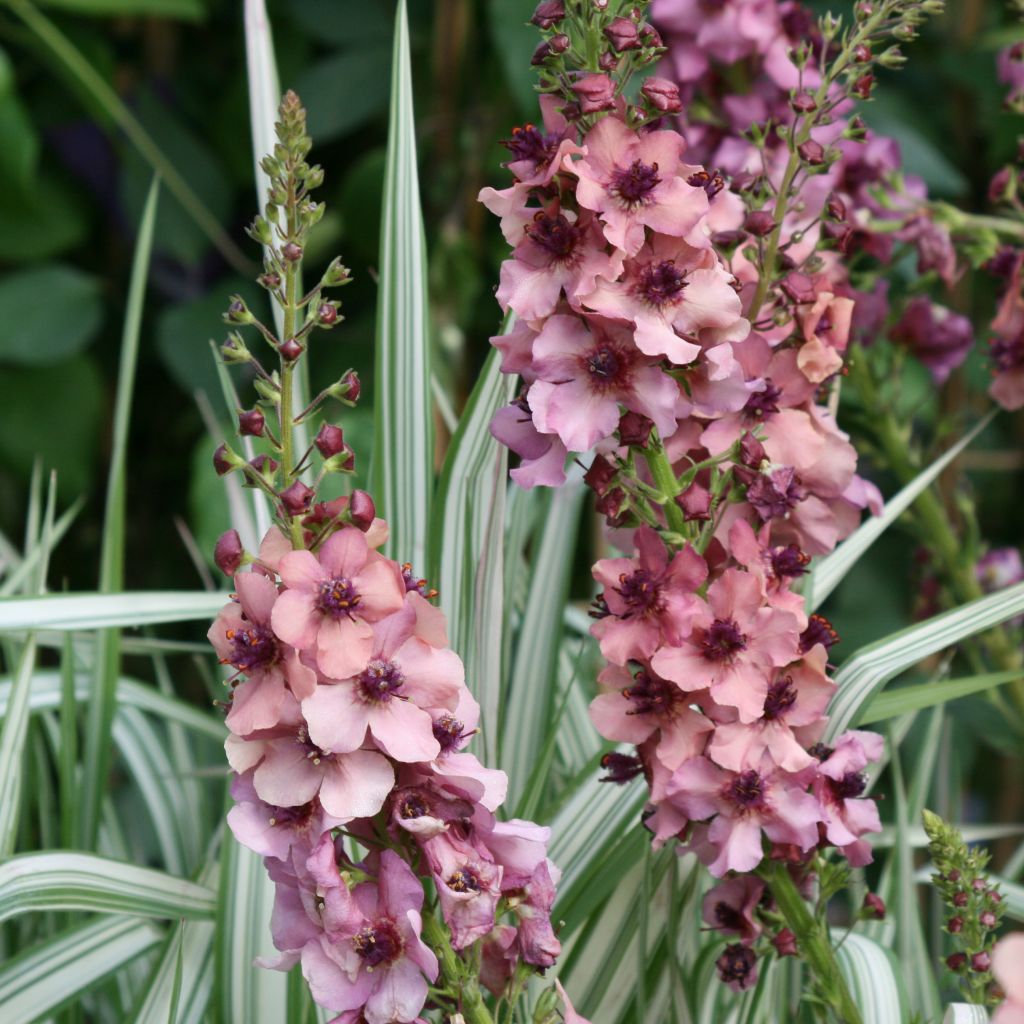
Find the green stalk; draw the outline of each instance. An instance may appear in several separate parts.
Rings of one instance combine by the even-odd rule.
[[[669,528],[677,534],[685,535],[686,525],[683,513],[675,501],[680,492],[680,486],[662,444],[652,439],[648,447],[642,451],[649,467],[656,485],[665,497],[663,508]]]
[[[811,969],[818,983],[822,997],[841,1024],[862,1024],[862,1018],[836,961],[827,930],[810,912],[791,877],[786,863],[775,861],[762,870],[762,876],[769,888],[788,926],[795,935],[799,954]]]
[[[460,1012],[467,1024],[495,1024],[493,1019],[483,1000],[477,976],[468,975],[451,945],[447,929],[430,911],[425,909],[423,913],[422,928],[424,940],[438,957],[442,986],[452,993],[459,1003]]]
[[[285,487],[289,487],[294,467],[294,416],[293,412],[294,382],[294,362],[281,356],[279,420],[282,461],[282,479]],[[285,344],[296,335],[296,317],[298,306],[299,261],[287,260],[285,270],[285,302],[284,306],[281,343]],[[287,240],[293,240],[297,231],[296,216],[297,201],[293,177],[289,190],[287,205]],[[289,516],[288,520],[293,549],[304,548],[302,525],[299,517]]]

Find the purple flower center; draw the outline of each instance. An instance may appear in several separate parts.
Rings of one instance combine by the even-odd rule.
[[[358,686],[364,698],[372,702],[387,702],[398,695],[405,681],[399,667],[395,663],[381,659],[372,659],[358,677]]]
[[[636,159],[628,168],[616,168],[611,177],[609,191],[629,206],[638,206],[649,200],[650,193],[661,181],[657,173],[659,167],[656,163],[648,164]]]
[[[642,774],[643,770],[642,762],[638,756],[627,755],[616,752],[609,752],[602,756],[600,765],[608,774],[598,781],[619,784],[623,784]]]
[[[632,702],[634,707],[626,713],[632,715],[643,714],[653,714],[657,716],[664,716],[669,712],[679,698],[680,692],[674,685],[646,671],[640,671],[635,675],[633,684],[622,691],[623,697]]]
[[[840,780],[831,780],[830,788],[838,800],[854,799],[860,797],[866,788],[867,780],[865,776],[858,772],[851,771],[844,774]]]
[[[687,272],[679,270],[671,259],[655,263],[646,264],[640,269],[635,290],[638,295],[653,306],[660,307],[676,301],[687,285]]]
[[[785,467],[773,471],[769,475],[759,474],[748,487],[747,500],[756,510],[764,523],[775,518],[785,518],[795,506],[808,495],[800,485],[793,468]]]
[[[621,366],[619,356],[613,349],[607,346],[602,346],[590,352],[585,358],[587,371],[596,382],[606,383],[614,379],[619,373]]]
[[[313,817],[316,809],[312,801],[296,807],[282,807],[274,806],[270,807],[271,816],[269,820],[270,827],[281,826],[299,829],[307,825]]]
[[[745,649],[747,644],[747,638],[740,630],[734,619],[715,619],[699,641],[699,645],[705,658],[709,660],[723,662],[731,660],[734,656]]]
[[[990,353],[995,369],[999,372],[1005,372],[1024,367],[1024,334],[1012,339],[996,339],[991,342]]]
[[[464,737],[464,724],[449,714],[444,714],[433,722],[432,730],[434,737],[439,744],[443,753],[456,748]]]
[[[447,880],[446,885],[455,892],[464,893],[478,893],[481,889],[481,884],[477,874],[469,865],[458,868]]]
[[[408,793],[401,800],[398,807],[398,814],[403,820],[407,820],[419,818],[426,816],[428,812],[428,808],[426,802],[421,795],[414,793]]]
[[[352,581],[346,577],[335,577],[325,581],[320,584],[316,605],[319,611],[336,619],[346,616],[352,619],[354,611],[360,603],[360,598]]]
[[[733,983],[742,988],[746,987],[756,963],[756,955],[750,947],[737,943],[726,946],[723,952],[717,960],[716,964],[721,980],[726,983]]]
[[[369,969],[384,965],[389,965],[399,958],[403,949],[402,940],[393,921],[387,918],[379,918],[371,925],[364,926],[352,939],[355,950]]]
[[[575,255],[583,230],[578,224],[572,224],[562,213],[554,216],[539,212],[527,230],[529,236],[549,257],[552,264],[569,262]]]
[[[748,418],[763,419],[779,412],[778,401],[782,394],[782,390],[774,385],[770,379],[766,378],[764,390],[750,394],[743,411]]]
[[[277,661],[279,654],[279,645],[276,638],[268,627],[255,624],[243,629],[230,629],[226,631],[226,637],[231,643],[230,663],[240,670],[247,672],[267,667]]]
[[[512,138],[500,141],[501,145],[508,149],[514,161],[528,160],[538,167],[551,159],[557,149],[560,138],[556,135],[543,133],[533,124],[512,128]]]
[[[716,924],[720,930],[743,932],[745,925],[744,918],[737,909],[724,901],[720,901],[715,904],[713,913]]]
[[[817,644],[822,644],[827,650],[839,641],[839,636],[827,618],[819,614],[812,614],[809,619],[807,628],[800,634],[800,649],[804,654]]]
[[[764,790],[763,781],[757,771],[748,769],[737,776],[726,788],[725,796],[739,808],[744,810],[753,808],[763,802]]]
[[[317,767],[324,760],[332,760],[334,755],[321,749],[310,740],[305,726],[301,726],[296,735],[296,742],[300,744],[304,749],[306,759]]]
[[[763,717],[768,721],[776,720],[788,711],[795,704],[797,697],[797,691],[790,676],[785,676],[773,682],[766,695],[763,707]]]
[[[629,607],[628,615],[642,615],[653,609],[657,609],[659,602],[659,589],[656,582],[648,571],[639,569],[628,575],[624,574],[620,575],[620,586],[615,589]]]
[[[806,567],[809,562],[809,558],[795,543],[784,547],[773,548],[769,553],[772,574],[779,579],[803,576],[807,571]]]

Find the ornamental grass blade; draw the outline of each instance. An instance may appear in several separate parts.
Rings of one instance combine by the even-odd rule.
[[[942,704],[994,688],[998,686],[1024,678],[1024,673],[1020,669],[945,680],[941,680],[880,693],[870,701],[857,720],[858,726],[867,725],[897,717],[907,713]]]
[[[510,401],[514,392],[514,378],[500,372],[500,354],[495,349],[488,358],[467,403],[448,448],[434,500],[431,573],[440,591],[439,602],[448,619],[451,646],[465,662],[467,683],[481,707],[481,755],[486,762],[496,759],[504,624],[504,546],[506,482],[508,451],[491,436],[488,427],[495,411]]]
[[[873,1024],[905,1024],[910,1018],[909,1002],[904,980],[904,972],[893,952],[872,939],[858,933],[845,934],[836,930],[833,934],[837,950],[836,954],[840,969],[850,989],[854,1002],[862,1012],[863,1021]]]
[[[990,413],[976,425],[958,442],[885,503],[885,507],[880,515],[869,518],[831,553],[815,561],[802,587],[809,612],[818,608],[871,546],[942,472],[978,435],[990,422],[995,413]]]
[[[988,1024],[990,1017],[985,1007],[974,1004],[959,1003],[948,1006],[944,1017],[941,1024]]]
[[[48,595],[44,597],[0,600],[0,632],[32,630],[87,631],[110,628],[136,628],[149,625],[212,619],[228,600],[228,594],[185,591],[160,592],[84,593],[70,595]]]
[[[897,632],[863,648],[846,661],[835,677],[838,688],[830,704],[826,741],[830,741],[852,725],[886,683],[925,658],[976,634],[981,633],[1024,612],[1024,584],[1017,584]]]
[[[0,1004],[5,1024],[26,1024],[43,1019],[102,983],[112,974],[155,946],[161,940],[161,932],[153,923],[129,917],[105,917],[60,933],[14,956],[0,968]]]
[[[392,61],[390,114],[381,229],[376,344],[374,417],[374,455],[371,471],[371,488],[382,515],[388,519],[392,530],[384,552],[399,561],[425,567],[433,483],[434,436],[430,390],[431,369],[426,248],[420,203],[406,0],[398,0]]]
[[[110,461],[100,559],[99,591],[106,594],[120,591],[123,586],[127,448],[143,306],[152,248],[159,192],[159,178],[154,178],[147,197],[138,232],[128,292],[122,333]],[[82,794],[79,819],[82,847],[94,848],[99,827],[101,806],[110,769],[110,735],[115,709],[116,686],[120,668],[120,636],[116,629],[109,629],[97,636],[93,691],[87,708],[83,755]]]
[[[58,910],[78,910],[170,919],[211,917],[216,907],[216,894],[204,886],[163,872],[86,853],[48,851],[18,855],[0,865],[0,921],[31,911]]]

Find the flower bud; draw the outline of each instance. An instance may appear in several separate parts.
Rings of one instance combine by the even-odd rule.
[[[335,257],[330,264],[324,274],[321,282],[323,286],[328,287],[341,286],[349,283],[352,281],[350,270],[341,263],[340,258]]]
[[[279,464],[267,454],[260,454],[248,462],[249,467],[261,477],[269,486],[273,486]]]
[[[620,59],[610,49],[600,54],[598,61],[598,65],[601,71],[608,73],[614,72],[619,67]]]
[[[619,53],[639,48],[641,44],[636,24],[629,18],[617,17],[604,28],[604,34],[615,50]]]
[[[748,430],[740,440],[738,453],[741,464],[751,469],[759,470],[767,458],[766,450],[759,440]]]
[[[991,970],[991,955],[985,950],[974,954],[971,958],[971,970],[980,973],[985,973]]]
[[[813,139],[809,139],[798,146],[798,153],[803,161],[813,166],[820,165],[825,163],[825,151],[822,145]]]
[[[238,324],[249,324],[253,323],[255,319],[247,307],[243,299],[238,295],[233,295],[228,309],[223,317],[226,322]]]
[[[289,241],[282,247],[281,254],[284,259],[290,262],[295,262],[301,259],[303,254],[302,246],[293,241]]]
[[[847,218],[847,209],[845,204],[839,196],[832,192],[828,198],[825,206],[825,210],[827,217],[834,221],[845,222]]]
[[[541,0],[530,19],[532,24],[543,30],[551,29],[565,18],[566,14],[563,0]]]
[[[961,872],[956,868],[952,868],[945,877],[945,880],[951,882],[955,883],[959,881],[961,877]]]
[[[222,359],[227,365],[249,363],[253,357],[239,334],[232,332],[220,349]]]
[[[348,509],[349,517],[353,525],[365,533],[373,523],[376,513],[375,505],[372,498],[366,491],[356,489],[351,494]]]
[[[578,98],[580,105],[581,113],[588,114],[613,109],[615,105],[615,84],[608,74],[589,74],[574,83],[571,88]]]
[[[886,906],[884,901],[881,897],[874,893],[868,892],[865,896],[863,903],[863,909],[866,916],[879,920],[883,920],[886,915]]]
[[[334,302],[321,302],[317,309],[317,319],[320,325],[327,328],[331,327],[337,322],[339,315],[338,308],[338,304]]]
[[[278,347],[278,351],[286,362],[293,362],[299,358],[304,351],[304,346],[294,338],[282,342]]]
[[[956,952],[947,957],[945,962],[949,970],[956,972],[962,971],[967,962],[967,956],[962,952]]]
[[[257,406],[252,409],[240,412],[238,416],[238,431],[241,436],[253,436],[258,437],[263,436],[265,428],[265,418],[263,413]]]
[[[531,66],[539,66],[544,64],[555,52],[552,46],[551,40],[546,39],[538,43],[531,57]]]
[[[315,447],[326,460],[342,451],[345,447],[342,428],[324,422],[314,440]]]
[[[314,165],[306,170],[303,178],[306,188],[310,190],[321,186],[324,180],[324,170],[318,165]]]
[[[972,882],[972,889],[976,892],[981,892],[985,889],[987,884],[985,878],[975,878]]]
[[[234,452],[225,442],[218,446],[213,455],[213,465],[218,476],[224,476],[233,471],[238,469],[245,464],[243,459]]]
[[[958,891],[953,895],[952,904],[960,909],[968,905],[969,899],[968,894],[964,891]]]
[[[706,488],[695,481],[675,498],[675,502],[683,512],[686,521],[708,521],[711,517],[711,492]]]
[[[280,275],[277,272],[269,271],[259,276],[258,283],[267,290],[274,291],[280,287],[281,283]]]
[[[865,100],[870,98],[874,83],[874,77],[870,72],[855,80],[851,87],[852,94]]]
[[[355,405],[361,394],[361,383],[357,373],[349,369],[340,380],[327,389],[327,394],[350,405]]]
[[[604,456],[597,454],[583,478],[586,485],[595,491],[598,496],[603,496],[607,491],[616,473],[614,466]]]
[[[252,223],[246,230],[250,237],[255,241],[263,245],[268,245],[272,244],[273,238],[271,227],[267,220],[263,217],[257,216]]]
[[[595,503],[595,507],[598,512],[612,520],[616,520],[621,512],[626,496],[622,488],[613,488],[600,495]]]
[[[297,480],[278,495],[287,513],[292,516],[302,515],[308,511],[315,495],[315,491],[299,480]]]
[[[794,271],[787,274],[780,283],[780,289],[789,301],[794,304],[805,304],[814,302],[817,293],[812,279],[807,275]]]
[[[989,910],[984,910],[979,916],[979,923],[986,929],[990,930],[995,928],[998,922],[998,919],[995,913]]]
[[[640,36],[644,47],[655,49],[659,49],[663,47],[663,41],[658,31],[649,23],[644,23],[640,29]]]
[[[860,43],[854,48],[853,55],[854,62],[859,63],[867,63],[871,61],[872,53],[870,46],[864,43]]]
[[[954,916],[947,921],[947,931],[951,934],[958,934],[962,931],[964,923],[963,918],[959,916]]]
[[[620,443],[625,446],[632,446],[646,448],[650,438],[650,434],[653,427],[653,421],[639,413],[630,411],[621,416],[618,428]]]
[[[906,64],[907,59],[898,46],[892,46],[885,50],[878,58],[878,63],[883,67],[889,69],[898,69]]]
[[[666,78],[650,77],[644,83],[641,89],[641,94],[651,108],[665,114],[672,114],[680,112],[682,107],[678,86]]]
[[[790,103],[793,110],[799,113],[807,113],[812,112],[817,109],[817,104],[812,96],[804,90],[796,94],[791,98]]]
[[[867,127],[860,115],[856,115],[849,120],[843,133],[842,137],[851,141],[862,142],[867,138]]]
[[[779,957],[794,956],[798,955],[798,953],[795,934],[788,928],[783,928],[776,935],[772,937],[771,941]]]
[[[216,565],[225,576],[232,577],[238,570],[244,562],[244,549],[237,530],[232,529],[223,533],[217,540],[214,551],[214,560]]]
[[[766,210],[754,210],[747,214],[743,226],[745,231],[756,237],[764,237],[770,234],[776,228],[776,223],[770,212]]]

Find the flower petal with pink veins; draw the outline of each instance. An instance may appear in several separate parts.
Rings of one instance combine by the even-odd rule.
[[[238,684],[233,690],[230,710],[226,717],[226,724],[231,731],[240,735],[246,735],[261,729],[269,729],[278,723],[285,698],[284,677],[279,669],[271,669]]]
[[[307,550],[295,550],[281,557],[279,564],[278,571],[286,587],[291,588],[297,588],[313,591],[330,575],[314,554]]]
[[[708,866],[710,873],[720,878],[728,871],[748,872],[754,869],[762,860],[761,828],[757,819],[727,818],[719,815],[709,826],[708,838],[718,848],[718,857]]]
[[[320,550],[319,558],[324,571],[331,577],[353,577],[363,569],[369,553],[369,547],[363,532],[354,527],[347,527],[331,535]]]
[[[376,555],[369,559],[363,568],[354,575],[354,582],[360,597],[359,615],[368,621],[374,622],[383,617],[395,613],[404,606],[405,588],[396,564]]]
[[[254,773],[253,783],[259,797],[268,804],[280,807],[300,806],[312,800],[320,788],[323,772],[322,767],[313,764],[304,745],[291,738],[285,738],[267,743],[267,755]]]
[[[427,994],[427,982],[418,967],[406,957],[385,968],[374,973],[375,983],[364,1010],[368,1024],[391,1024],[414,1021],[425,1003]]]
[[[378,813],[394,786],[395,779],[393,768],[384,756],[374,751],[358,750],[350,753],[334,755],[330,764],[326,768],[320,793],[321,804],[330,815],[347,820],[354,818],[368,818]]]

